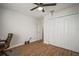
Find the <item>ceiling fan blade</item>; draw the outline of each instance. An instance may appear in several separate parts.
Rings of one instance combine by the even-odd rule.
[[[33,3],[36,5],[40,5],[40,3]]]
[[[37,8],[38,8],[38,6],[31,9],[30,10],[32,11],[36,9]]]
[[[44,7],[42,11],[43,12],[45,12]]]
[[[51,3],[47,4],[43,4],[42,6],[55,6],[57,4],[55,3]]]

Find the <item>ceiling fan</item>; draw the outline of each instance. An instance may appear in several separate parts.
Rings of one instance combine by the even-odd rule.
[[[32,11],[36,9],[41,10],[39,11],[45,12],[45,11],[44,7],[51,6],[56,6],[56,3],[32,3],[36,5],[37,5],[37,6],[29,10],[31,10]]]

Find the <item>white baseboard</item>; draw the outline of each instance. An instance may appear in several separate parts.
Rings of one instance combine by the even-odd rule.
[[[7,49],[9,49],[14,48],[19,46],[24,45],[24,43],[20,43],[15,45],[9,46],[11,47]],[[33,41],[29,41],[32,42],[39,41],[37,40],[31,40]]]
[[[44,40],[44,43],[47,44],[48,44],[48,42]]]
[[[21,44],[17,44],[12,46],[11,45],[9,49],[14,48],[25,44],[23,43],[19,43]]]
[[[14,48],[25,44],[23,43],[25,42],[14,45],[10,46],[8,49]],[[30,41],[33,42],[38,40],[32,40],[34,41]]]

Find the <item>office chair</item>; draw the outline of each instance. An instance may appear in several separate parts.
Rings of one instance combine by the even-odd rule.
[[[6,52],[9,47],[10,47],[10,43],[12,39],[13,35],[13,33],[8,33],[7,39],[5,40],[0,40],[0,54],[3,55],[3,54],[7,56],[9,55],[6,53]]]

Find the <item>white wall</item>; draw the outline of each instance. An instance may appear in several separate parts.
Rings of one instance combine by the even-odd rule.
[[[42,34],[43,24],[43,20],[45,19],[39,19],[37,20],[37,24],[38,32],[37,30],[38,34],[38,39],[42,39]]]
[[[0,40],[1,38],[1,29],[2,31],[1,26],[1,22],[2,16],[1,18],[2,15],[1,10],[0,8]]]
[[[1,7],[0,9],[0,39],[2,39],[2,29],[3,31],[2,26],[3,28],[2,24],[3,14]]]
[[[69,8],[65,8],[64,10],[62,9],[61,11],[57,12],[55,11],[54,15],[49,15],[51,14],[46,15],[44,19],[44,42],[50,44],[64,48],[69,49],[74,51],[79,52],[79,5],[77,6],[76,6]]]
[[[0,38],[5,39],[6,39],[7,35],[9,32],[14,34],[11,44],[11,48],[13,46],[24,44],[24,41],[26,41],[30,38],[28,37],[32,37],[32,40],[30,41],[34,41],[39,40],[37,36],[37,30],[38,32],[36,21],[37,23],[36,19],[33,18],[19,13],[8,9],[0,8],[0,26],[1,24],[0,29]]]

